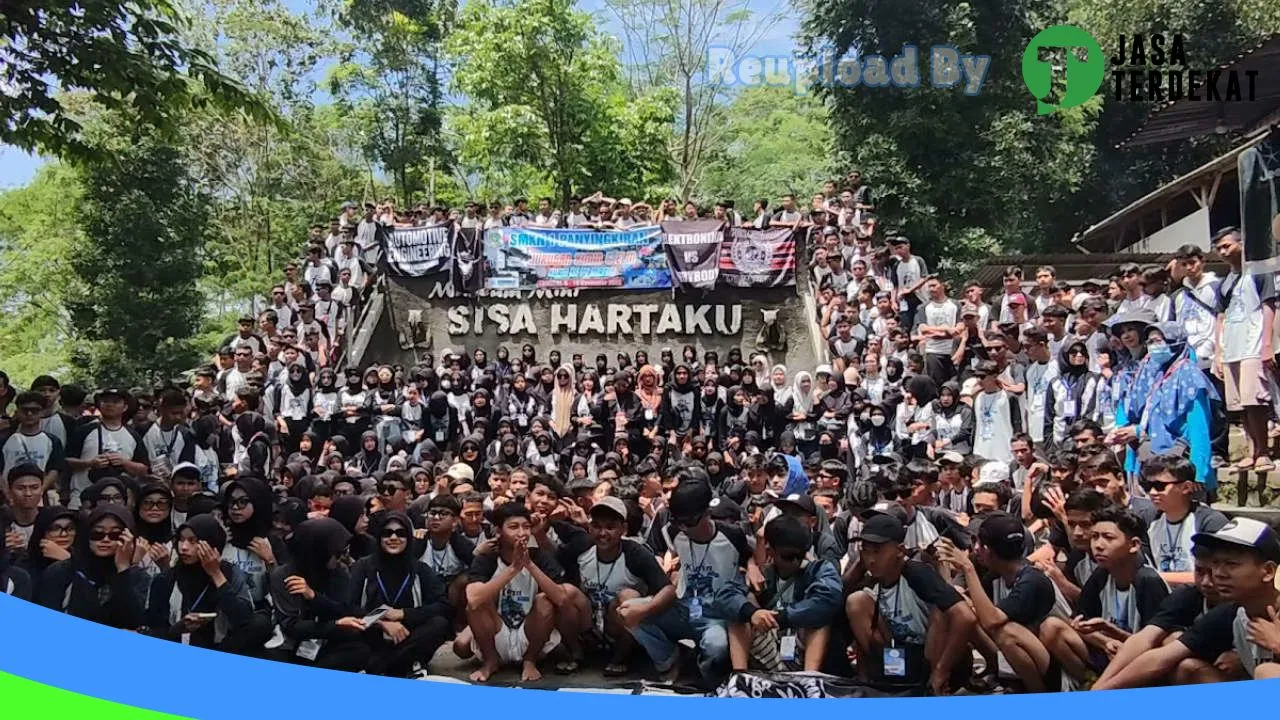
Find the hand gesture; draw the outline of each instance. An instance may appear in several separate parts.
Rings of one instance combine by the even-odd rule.
[[[363,632],[365,629],[363,622],[360,618],[352,617],[343,617],[335,622],[336,627],[355,632]]]
[[[574,524],[581,526],[585,526],[589,524],[589,519],[587,513],[581,506],[569,499],[561,500],[568,517]]]
[[[417,540],[424,540],[427,536],[427,530],[424,528],[416,528],[413,532],[414,538]]]
[[[943,562],[950,564],[958,570],[965,572],[973,569],[973,564],[967,551],[961,549],[948,542],[940,542],[934,546],[938,559]]]
[[[118,572],[123,572],[133,565],[136,549],[136,543],[133,535],[128,529],[124,529],[117,543],[115,555],[115,564]]]
[[[22,535],[16,531],[10,530],[5,534],[5,547],[11,550],[20,550],[26,546]]]
[[[623,624],[628,629],[634,629],[640,624],[643,618],[640,604],[633,600],[628,600],[618,604],[617,613]]]
[[[139,537],[135,539],[135,546],[132,564],[138,565],[150,554],[151,548],[150,542],[144,538]]]
[[[384,620],[379,623],[388,640],[394,644],[399,644],[408,638],[410,633],[400,622],[387,620]]]
[[[186,632],[195,632],[210,620],[210,618],[202,617],[194,613],[188,613],[183,616],[181,623]]]
[[[518,570],[522,570],[528,567],[530,563],[530,558],[528,545],[527,541],[516,544],[512,567]]]
[[[208,543],[201,540],[197,546],[197,557],[202,568],[208,575],[212,576],[221,571],[221,559],[219,553]]]
[[[309,586],[306,580],[299,576],[293,575],[285,579],[285,585],[286,589],[290,594],[302,596],[306,600],[311,601],[315,596],[314,590]]]
[[[478,543],[475,549],[475,554],[480,555],[490,555],[497,552],[498,548],[498,544],[496,539],[484,539]]]
[[[156,565],[162,568],[168,568],[171,558],[171,551],[169,547],[162,543],[155,543],[150,546],[148,554]]]
[[[1251,618],[1246,629],[1246,636],[1252,642],[1276,654],[1280,654],[1280,615],[1278,615],[1276,607],[1272,606],[1267,608],[1268,618]]]
[[[753,563],[749,563],[747,570],[747,582],[752,591],[758,592],[765,586],[765,579],[762,572],[758,566]]]
[[[751,626],[757,631],[765,631],[778,628],[777,615],[775,611],[762,609],[756,611],[751,615],[750,622]]]
[[[43,557],[54,562],[69,559],[71,553],[48,538],[40,541],[40,549]]]
[[[269,540],[263,537],[255,537],[249,544],[249,550],[260,557],[267,566],[274,566],[276,563],[276,559],[272,550]]]

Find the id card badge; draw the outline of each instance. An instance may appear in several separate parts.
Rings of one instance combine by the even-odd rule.
[[[907,313],[909,310],[909,303],[905,300],[899,300],[899,313]]]
[[[191,645],[191,633],[182,633],[181,636],[180,641],[182,645]]]
[[[796,634],[788,633],[781,636],[780,641],[780,659],[785,662],[794,662],[796,659],[798,643],[798,639]]]
[[[883,649],[883,669],[885,677],[901,678],[907,676],[907,665],[905,649],[891,646]]]
[[[689,616],[690,620],[697,620],[703,618],[703,610],[700,598],[695,596],[690,599],[689,606]]]
[[[315,639],[310,639],[298,644],[296,651],[296,655],[301,658],[310,662],[314,662],[318,656],[321,646],[319,641]]]
[[[605,615],[603,606],[596,605],[593,609],[593,622],[597,632],[604,633],[605,625]]]
[[[1077,417],[1077,400],[1065,400],[1063,406],[1064,407],[1063,414],[1065,418],[1073,418]]]
[[[645,408],[645,417],[646,421],[651,421],[655,419],[655,411],[651,408]]]

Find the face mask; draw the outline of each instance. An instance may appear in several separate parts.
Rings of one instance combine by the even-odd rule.
[[[876,427],[882,427],[887,419],[883,416],[871,416],[870,420],[872,425]]]
[[[1168,345],[1164,343],[1148,345],[1148,354],[1155,363],[1162,365],[1173,359],[1173,351]]]

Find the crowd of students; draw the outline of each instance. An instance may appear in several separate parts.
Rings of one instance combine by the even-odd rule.
[[[226,342],[231,360],[196,372],[191,387],[87,392],[45,376],[23,391],[0,386],[4,506],[0,590],[78,617],[179,642],[320,667],[402,676],[428,669],[441,646],[475,662],[474,682],[517,664],[524,682],[598,662],[606,675],[686,676],[713,688],[732,670],[819,670],[895,689],[923,688],[935,693],[1095,689],[1280,676],[1276,531],[1256,519],[1228,519],[1210,507],[1225,449],[1225,410],[1243,410],[1251,447],[1240,467],[1266,470],[1273,360],[1272,281],[1241,273],[1239,233],[1220,231],[1212,247],[1233,269],[1221,282],[1204,271],[1204,251],[1188,245],[1167,268],[1119,268],[1111,287],[1072,287],[1041,267],[1030,289],[1014,267],[1005,274],[1005,293],[987,305],[980,286],[967,286],[959,303],[900,235],[878,238],[868,190],[834,185],[785,218],[809,233],[820,330],[828,340],[830,362],[798,372],[742,348],[665,348],[654,362],[643,349],[564,358],[556,350],[458,347],[409,367],[337,368],[308,338],[340,338],[342,321],[327,312],[330,248],[318,233],[308,251],[317,263],[291,268],[273,307]],[[358,210],[344,208],[335,247],[361,234]],[[858,193],[848,213],[838,198]]]

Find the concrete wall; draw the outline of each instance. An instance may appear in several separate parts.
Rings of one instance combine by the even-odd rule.
[[[701,353],[714,349],[723,357],[731,346],[741,347],[745,358],[756,349],[757,334],[764,323],[762,310],[776,310],[778,326],[786,332],[787,351],[770,355],[793,369],[812,369],[817,363],[809,321],[797,288],[723,288],[702,292],[619,292],[600,290],[526,292],[510,291],[483,297],[451,298],[444,282],[435,278],[387,277],[387,306],[362,361],[413,364],[425,350],[438,357],[444,348],[472,350],[480,346],[492,353],[501,344],[516,351],[526,341],[538,347],[540,359],[553,349],[559,349],[565,361],[579,351],[591,362],[595,354],[647,350],[655,363],[663,346],[673,348],[678,358],[681,346],[692,343]]]

